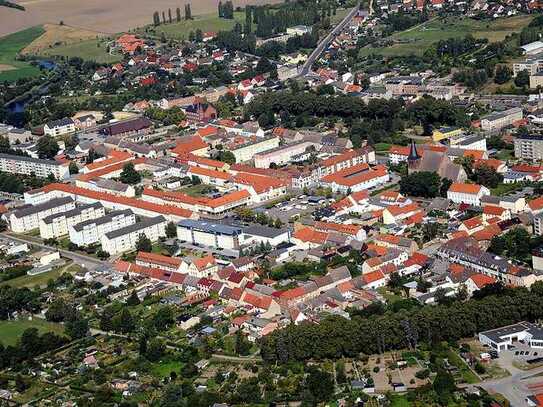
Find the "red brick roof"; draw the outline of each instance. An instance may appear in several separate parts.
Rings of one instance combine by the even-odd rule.
[[[159,264],[176,267],[177,269],[182,263],[182,259],[174,257],[170,257],[154,253],[139,251],[136,258],[136,261],[140,260],[146,262],[153,264]]]
[[[479,193],[481,189],[481,185],[475,184],[458,183],[454,183],[450,185],[449,191],[452,192],[475,195]]]

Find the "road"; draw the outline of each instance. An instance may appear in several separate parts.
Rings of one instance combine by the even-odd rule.
[[[359,5],[355,6],[345,17],[324,39],[320,41],[316,48],[313,51],[304,64],[298,76],[304,76],[309,73],[314,62],[319,58],[322,53],[331,43],[344,29],[351,20],[357,13],[359,9]]]
[[[63,257],[70,259],[79,265],[90,270],[98,267],[111,266],[111,264],[105,261],[100,260],[90,256],[77,253],[57,248],[57,247],[46,245],[38,238],[27,236],[14,235],[4,231],[0,236],[16,242],[31,244],[40,248],[43,249],[55,251],[59,251]]]

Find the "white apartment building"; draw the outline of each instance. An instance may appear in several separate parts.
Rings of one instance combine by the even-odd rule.
[[[267,151],[275,148],[279,146],[279,137],[273,136],[257,139],[241,145],[235,148],[230,150],[236,158],[236,162],[240,163],[252,160],[255,155],[259,153]]]
[[[232,249],[235,250],[239,249],[240,243],[240,236],[243,230],[239,227],[205,221],[197,221],[196,220],[181,220],[177,225],[177,238],[183,241],[208,247]]]
[[[103,250],[111,255],[115,255],[126,252],[132,251],[136,249],[137,242],[142,234],[146,236],[152,242],[158,241],[160,237],[166,236],[165,227],[166,229],[167,222],[166,218],[161,216],[150,218],[143,218],[138,222],[134,224],[105,234],[101,236],[102,250]]]
[[[101,241],[102,236],[110,232],[118,230],[127,227],[136,223],[136,216],[130,209],[121,210],[113,211],[108,214],[98,218],[92,219],[69,226],[69,236],[71,242],[79,246],[87,246]]]
[[[490,190],[484,186],[479,185],[475,184],[453,183],[450,187],[447,193],[447,198],[453,202],[459,204],[463,203],[471,205],[480,206],[481,204],[481,199],[483,196],[490,195]]]
[[[26,206],[4,215],[8,223],[11,230],[16,233],[25,233],[39,228],[41,219],[57,213],[69,211],[75,209],[75,202],[69,197],[64,197],[62,198],[55,198],[41,204],[30,206]]]
[[[62,164],[52,160],[37,159],[29,157],[5,154],[0,154],[0,171],[16,174],[20,174],[29,175],[33,173],[38,177],[45,178],[51,174],[60,180],[68,179],[70,175],[68,165]]]
[[[74,121],[70,118],[63,118],[63,119],[52,121],[47,123],[44,127],[44,134],[49,136],[56,137],[76,132],[76,127]]]
[[[516,121],[523,119],[523,110],[520,108],[512,108],[501,112],[494,112],[485,116],[481,117],[481,129],[487,131],[498,131],[506,127],[512,125]]]
[[[315,146],[315,144],[311,142],[300,142],[281,146],[274,149],[254,155],[254,166],[257,168],[269,168],[272,163],[273,163],[279,166],[287,164],[297,157],[307,154],[309,158],[311,147]]]
[[[57,213],[46,217],[40,220],[40,236],[45,239],[57,238],[69,234],[69,227],[87,220],[97,218],[105,215],[105,208],[98,202],[80,206],[70,211]]]

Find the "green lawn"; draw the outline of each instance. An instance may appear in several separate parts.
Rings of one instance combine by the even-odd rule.
[[[480,382],[479,378],[477,376],[461,358],[454,350],[449,350],[447,357],[450,364],[455,366],[460,369],[460,373],[464,381],[469,384],[472,384]]]
[[[7,345],[14,345],[26,329],[31,328],[37,328],[40,333],[51,332],[62,334],[65,328],[62,325],[35,318],[34,320],[30,321],[26,320],[6,321],[0,321],[0,343]]]
[[[387,143],[376,143],[374,146],[376,152],[388,152],[390,149],[392,145],[393,144]]]
[[[26,62],[16,60],[18,53],[33,41],[45,32],[41,26],[37,26],[6,36],[0,38],[0,81],[14,81],[21,78],[38,75],[40,72],[39,68],[33,66]]]
[[[154,376],[161,378],[168,377],[173,370],[179,375],[182,365],[181,361],[165,360],[167,361],[161,361],[153,365],[152,372]]]
[[[392,395],[390,398],[391,401],[390,406],[393,407],[408,407],[412,404],[407,400],[406,396],[401,395]]]
[[[381,287],[377,289],[378,293],[382,295],[384,297],[388,304],[390,304],[404,299],[400,296],[395,294],[387,289],[387,287]]]
[[[524,27],[528,25],[534,16],[523,15],[499,19],[491,22],[475,20],[470,18],[460,17],[455,16],[429,20],[425,23],[411,29],[396,33],[389,37],[392,40],[397,42],[391,46],[380,48],[365,47],[360,51],[360,55],[379,54],[387,56],[412,55],[422,55],[424,52],[432,43],[454,37],[465,37],[468,33],[477,38],[486,38],[491,42],[501,41],[508,35],[514,32],[518,32]]]
[[[168,38],[180,40],[187,40],[191,31],[195,32],[198,28],[203,32],[214,32],[231,30],[237,22],[244,23],[245,19],[245,12],[235,12],[232,20],[219,18],[217,12],[195,16],[193,20],[184,21],[167,24],[156,27],[149,26],[140,30],[149,30],[150,34],[154,32],[157,37],[161,37],[162,33]]]
[[[105,39],[93,39],[65,45],[62,45],[48,49],[44,49],[41,53],[41,55],[48,56],[61,56],[70,58],[73,57],[79,57],[85,60],[111,64],[122,60],[122,55],[116,54],[110,55],[107,50],[107,44],[109,40]]]
[[[203,184],[199,184],[197,185],[193,185],[186,187],[182,188],[181,192],[193,197],[200,197],[206,194],[210,189],[214,189],[214,187],[209,185]]]
[[[61,274],[61,269],[57,268],[47,272],[32,276],[28,275],[21,276],[4,282],[0,283],[0,285],[8,285],[12,287],[22,288],[23,287],[30,287],[28,288],[46,286],[49,279],[54,279],[58,278]]]

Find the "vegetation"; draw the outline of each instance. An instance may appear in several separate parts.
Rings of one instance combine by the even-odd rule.
[[[452,182],[448,179],[444,178],[440,178],[438,174],[434,172],[416,172],[406,176],[403,176],[400,181],[400,192],[406,195],[429,198],[434,198],[438,196],[446,196],[448,188],[449,188]]]
[[[40,71],[38,67],[27,62],[23,61],[18,58],[20,52],[33,41],[44,33],[43,28],[38,26],[27,29],[1,38],[0,37],[0,82],[5,81],[14,81],[21,78],[30,77],[39,75]],[[4,68],[1,67],[3,64]]]

